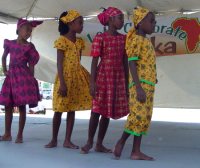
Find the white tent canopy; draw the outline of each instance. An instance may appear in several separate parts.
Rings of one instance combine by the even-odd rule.
[[[113,6],[117,7],[123,10],[127,14],[132,14],[132,9],[138,5],[144,6],[149,8],[149,9],[158,13],[170,14],[178,12],[191,11],[199,11],[200,7],[200,0],[5,0],[0,0],[0,21],[7,23],[18,18],[24,17],[43,18],[57,18],[60,14],[62,12],[69,9],[77,9],[84,17],[96,15],[100,11],[100,7],[104,7]]]
[[[114,6],[122,9],[128,18],[132,14],[132,9],[138,5],[146,7],[159,14],[170,15],[177,15],[178,13],[189,12],[199,12],[200,8],[200,0],[5,0],[0,0],[0,22],[7,23],[15,23],[17,18],[25,17],[30,18],[50,18],[54,20],[56,18],[64,11],[70,9],[76,9],[85,17],[93,17],[86,22],[96,22],[96,15],[101,11],[100,8],[103,7]],[[189,55],[180,56],[160,57],[157,59],[159,84],[157,87],[155,101],[155,106],[162,107],[173,107],[196,108],[200,108],[200,80],[199,76],[200,72],[200,58],[199,54],[191,54]],[[41,58],[36,68],[36,72],[37,78],[46,81],[53,82],[56,71],[56,51],[53,47],[53,42],[59,35],[57,31],[57,22],[53,21],[47,21],[34,31],[32,40],[36,46],[41,55]],[[81,61],[84,66],[89,70],[90,69],[91,59],[90,57],[84,57]]]

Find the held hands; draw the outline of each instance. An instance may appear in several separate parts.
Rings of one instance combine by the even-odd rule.
[[[63,97],[67,96],[67,86],[64,84],[60,84],[60,87],[58,92],[60,96],[61,95]]]
[[[3,72],[6,77],[8,75],[8,71],[5,71]]]
[[[3,72],[6,77],[8,75],[8,71],[3,69]]]
[[[146,101],[146,94],[142,87],[138,87],[137,89],[136,87],[137,96],[137,100],[142,103],[145,103]]]
[[[158,79],[156,79],[156,85],[158,83]]]

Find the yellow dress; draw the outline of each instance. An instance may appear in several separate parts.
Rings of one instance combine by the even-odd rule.
[[[147,98],[145,103],[140,103],[136,98],[137,94],[136,93],[136,88],[133,81],[131,74],[129,72],[129,90],[130,94],[129,101],[129,109],[130,113],[128,116],[127,121],[125,125],[125,132],[126,132],[133,135],[139,136],[143,134],[146,134],[150,125],[152,115],[153,107],[154,90],[156,81],[156,61],[155,52],[151,42],[149,39],[135,34],[134,33],[131,37],[127,38],[126,45],[126,49],[129,61],[136,61],[137,71],[139,79],[140,79],[141,85],[145,92]]]
[[[63,36],[60,36],[54,43],[54,47],[56,48],[64,51],[63,68],[63,73],[65,82],[67,86],[67,96],[63,97],[58,94],[58,92],[60,85],[60,81],[57,73],[55,80],[53,94],[53,110],[56,112],[68,112],[73,111],[86,110],[91,109],[92,101],[92,99],[89,93],[89,81],[90,75],[86,69],[80,64],[80,60],[81,52],[84,48],[84,42],[81,38],[77,38],[75,43],[74,43]]]

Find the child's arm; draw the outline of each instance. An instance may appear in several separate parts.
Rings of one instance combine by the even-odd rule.
[[[137,96],[137,100],[142,103],[144,103],[146,100],[146,94],[141,85],[139,79],[137,71],[136,62],[134,61],[130,61],[129,64],[131,74],[136,87]]]
[[[29,63],[29,69],[32,75],[33,77],[34,75],[34,65],[30,65]]]
[[[2,64],[3,72],[5,76],[7,75],[7,71],[6,62],[7,56],[9,52],[7,49],[4,49],[4,51],[2,57]]]
[[[83,39],[82,38],[78,38],[80,39],[81,46],[80,55],[80,62],[81,60],[82,52],[85,48],[85,43]]]
[[[39,60],[39,54],[35,47],[33,43],[30,43],[31,49],[30,51],[29,49],[28,65],[31,75],[34,76],[34,70],[35,66]]]
[[[82,49],[80,52],[80,60],[81,62],[82,53]]]
[[[125,85],[126,83],[126,88],[127,96],[129,96],[129,87],[128,89],[129,81],[129,73],[128,62],[128,58],[127,54],[125,54],[123,60],[124,67],[125,77],[125,83],[126,81]]]
[[[96,86],[96,81],[95,83],[96,80],[97,68],[99,57],[93,57],[91,67],[91,71],[90,86],[90,93],[93,98],[95,97],[96,89],[97,89]]]
[[[60,82],[59,94],[64,97],[67,96],[67,86],[66,86],[63,74],[63,65],[64,53],[63,51],[58,49],[57,52],[57,65],[58,75]]]

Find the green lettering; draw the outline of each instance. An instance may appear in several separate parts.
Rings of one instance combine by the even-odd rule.
[[[127,33],[129,32],[127,31],[131,28],[129,27],[132,27],[132,23],[126,23],[124,26],[124,32]]]
[[[166,34],[172,35],[173,33],[173,28],[172,27],[168,27],[166,31]]]
[[[160,30],[160,28],[157,24],[155,27],[154,33],[158,33]]]
[[[179,34],[179,39],[182,40],[186,39],[187,35],[185,32],[183,32]]]
[[[176,37],[180,30],[180,27],[178,27],[175,32],[174,35]]]
[[[90,35],[91,34],[87,34],[87,36],[88,40],[92,43],[93,40],[92,39]]]
[[[163,30],[168,26],[162,26],[161,28],[161,32],[159,33],[163,33]]]

